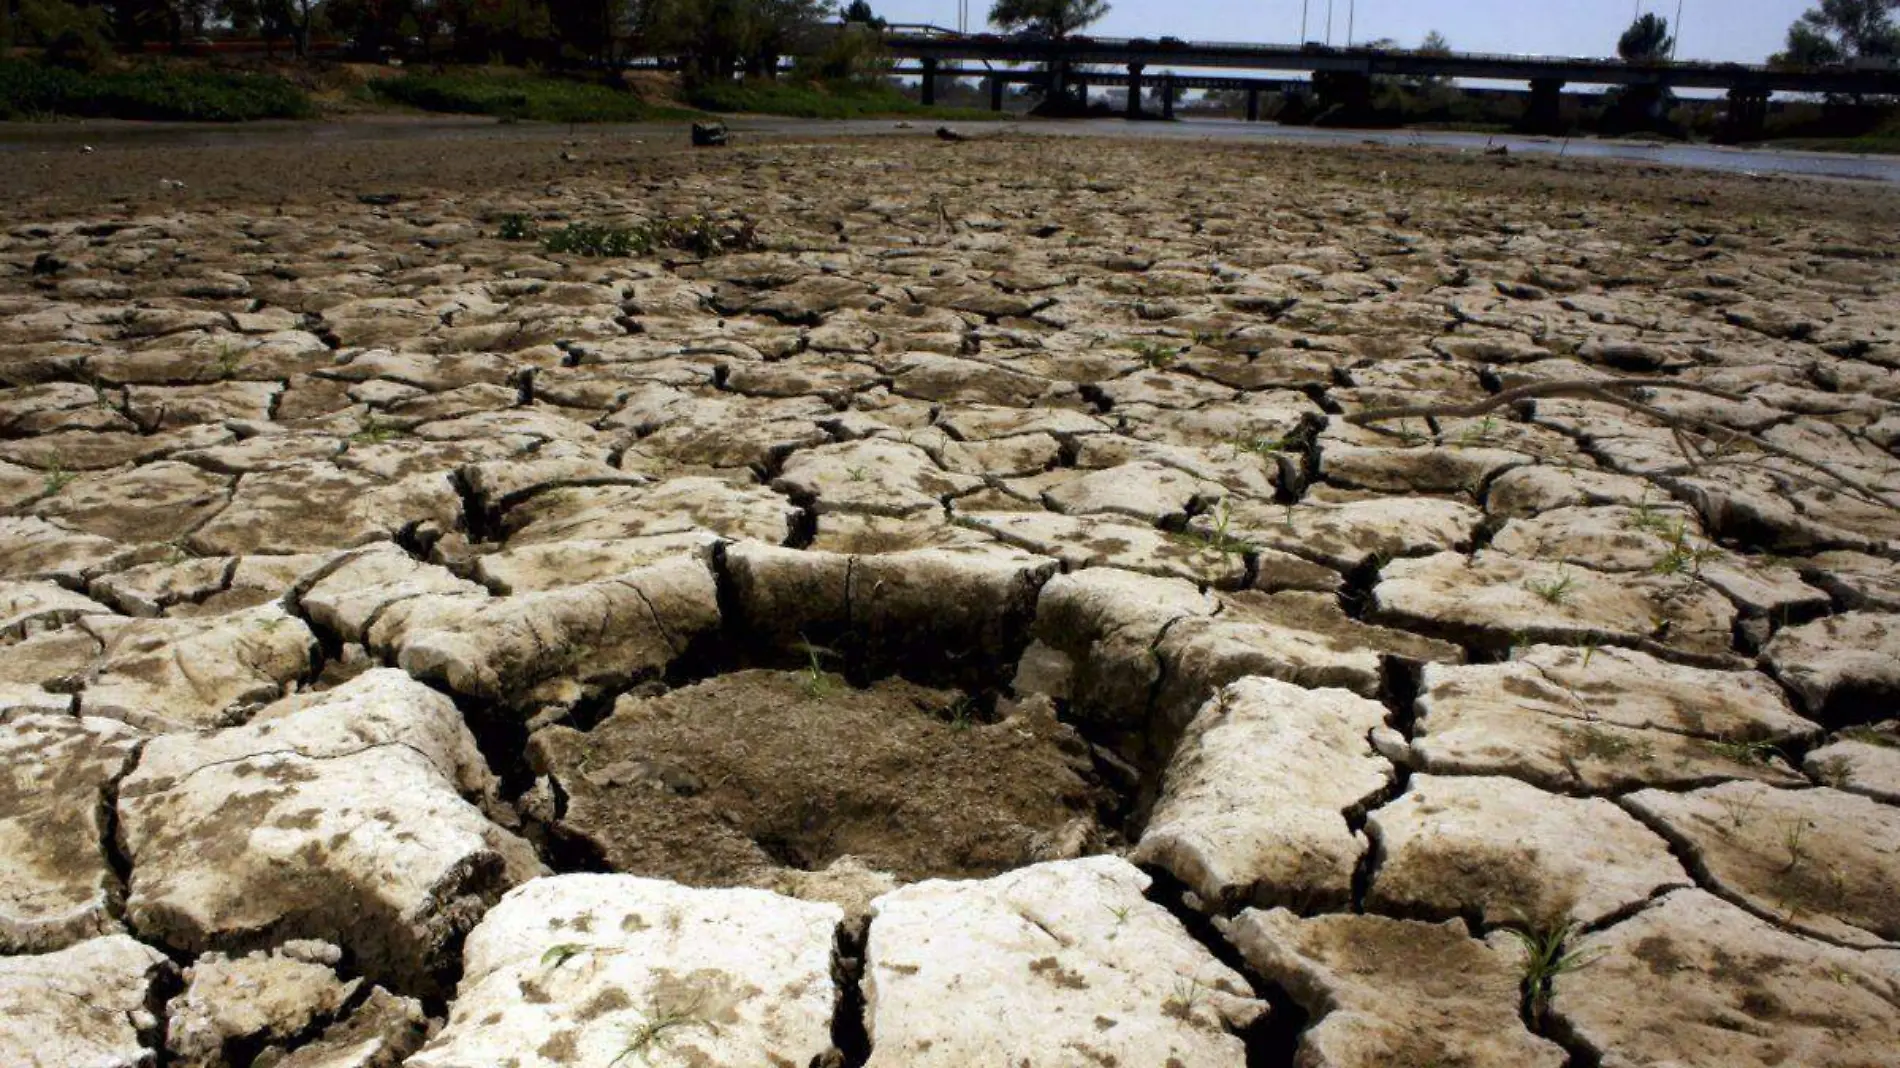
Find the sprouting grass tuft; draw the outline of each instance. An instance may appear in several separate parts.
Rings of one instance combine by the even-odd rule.
[[[631,1031],[626,1045],[609,1063],[609,1068],[618,1065],[629,1058],[638,1058],[641,1063],[646,1063],[650,1052],[667,1049],[675,1033],[690,1027],[700,1027],[717,1032],[717,1028],[698,1013],[696,1005],[668,1008],[652,1007],[647,1020]]]
[[[1652,568],[1653,572],[1660,575],[1687,574],[1698,577],[1703,563],[1721,555],[1720,550],[1710,545],[1696,546],[1689,540],[1684,522],[1678,520],[1670,533],[1671,544],[1663,555]]]
[[[1775,742],[1764,740],[1717,740],[1704,743],[1709,750],[1719,756],[1739,764],[1766,765],[1773,759],[1784,756],[1783,752]]]
[[[1564,604],[1575,586],[1575,577],[1566,571],[1560,571],[1556,577],[1548,580],[1528,580],[1525,584],[1526,588],[1547,603],[1554,605]]]
[[[834,692],[835,686],[832,677],[825,672],[822,661],[822,657],[835,655],[832,651],[807,641],[801,641],[800,646],[805,652],[807,657],[807,665],[803,673],[805,677],[803,686],[807,699],[822,700],[829,697]]]
[[[1180,352],[1176,347],[1152,341],[1143,340],[1131,343],[1128,347],[1148,368],[1155,370],[1165,370],[1172,366]]]
[[[1547,1006],[1551,981],[1558,976],[1587,966],[1599,958],[1602,954],[1586,954],[1574,950],[1566,952],[1565,946],[1575,935],[1581,926],[1573,920],[1553,927],[1533,928],[1527,931],[1506,927],[1505,932],[1519,942],[1526,954],[1523,970],[1523,988],[1529,1000],[1532,1017],[1540,1017]]]
[[[54,458],[45,470],[43,478],[43,493],[50,495],[58,492],[71,482],[75,476],[72,472],[66,469],[60,459]]]
[[[1231,517],[1231,506],[1224,500],[1214,516],[1214,528],[1210,531],[1188,530],[1172,535],[1175,540],[1193,547],[1210,549],[1218,553],[1227,561],[1252,550],[1255,546],[1249,541],[1230,534]]]

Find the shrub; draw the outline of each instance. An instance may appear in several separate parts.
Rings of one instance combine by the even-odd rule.
[[[151,63],[123,72],[83,72],[25,60],[0,59],[0,118],[17,119],[59,115],[102,118],[224,122],[256,119],[305,117],[312,110],[307,96],[292,83],[276,75],[226,72]]]
[[[434,112],[491,115],[504,118],[567,123],[604,122],[630,122],[686,117],[691,113],[682,109],[652,105],[633,93],[597,83],[548,76],[484,71],[464,71],[447,73],[412,72],[370,83],[371,94],[384,100]]]

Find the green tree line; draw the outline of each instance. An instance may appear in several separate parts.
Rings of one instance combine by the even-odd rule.
[[[837,13],[831,0],[1,0],[0,46],[39,48],[51,59],[72,66],[96,65],[114,50],[135,51],[156,46],[187,50],[200,38],[227,35],[259,38],[301,55],[313,41],[343,41],[358,56],[401,54],[406,58],[442,61],[536,63],[553,66],[614,62],[635,54],[686,55],[703,71],[772,68],[782,56],[822,48],[833,34],[814,31]],[[873,21],[867,6],[860,0],[849,13]]]

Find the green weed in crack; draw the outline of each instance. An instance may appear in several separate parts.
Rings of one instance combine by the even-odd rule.
[[[1230,505],[1224,500],[1219,510],[1214,516],[1214,529],[1207,532],[1192,529],[1178,533],[1172,536],[1176,541],[1193,547],[1210,549],[1220,554],[1224,560],[1229,562],[1255,548],[1250,541],[1229,534],[1232,518]]]
[[[1532,1019],[1541,1019],[1548,1004],[1551,983],[1557,976],[1581,969],[1600,959],[1602,953],[1586,954],[1580,951],[1566,951],[1565,947],[1581,927],[1573,920],[1549,927],[1533,927],[1527,930],[1505,927],[1505,932],[1517,941],[1525,951],[1522,980]]]
[[[1568,572],[1561,569],[1556,577],[1548,580],[1526,580],[1525,587],[1547,603],[1554,605],[1563,605],[1575,587],[1575,578]]]
[[[650,1004],[646,1021],[631,1030],[626,1046],[607,1064],[612,1068],[631,1058],[638,1058],[640,1063],[647,1063],[650,1052],[668,1049],[676,1033],[691,1027],[703,1028],[717,1033],[718,1028],[698,1012],[697,1001],[684,1006],[666,1007],[655,1002]]]
[[[1204,998],[1203,987],[1197,977],[1188,976],[1177,979],[1170,997],[1163,1002],[1162,1009],[1164,1014],[1185,1022],[1192,1019],[1194,1011]]]
[[[975,701],[966,695],[959,698],[947,708],[947,720],[951,729],[956,732],[967,731],[975,722]]]
[[[1760,798],[1758,794],[1750,794],[1745,797],[1723,796],[1718,798],[1718,804],[1722,807],[1732,830],[1742,830],[1751,822]]]
[[[1637,503],[1632,509],[1632,514],[1627,522],[1628,526],[1639,531],[1663,535],[1669,532],[1669,522],[1666,516],[1649,503],[1647,488]]]
[[[1883,748],[1900,748],[1900,734],[1884,732],[1870,727],[1858,726],[1841,730],[1836,736],[1836,740],[1851,741]]]
[[[1705,746],[1716,755],[1739,764],[1752,765],[1765,765],[1775,758],[1785,756],[1777,743],[1765,740],[1715,740],[1704,742]]]
[[[66,469],[60,458],[56,457],[48,464],[43,476],[43,492],[48,495],[57,493],[72,481],[75,476],[72,472]]]
[[[798,646],[807,654],[807,665],[803,673],[805,677],[803,686],[807,699],[823,700],[831,696],[836,688],[831,676],[824,671],[822,658],[836,655],[833,651],[807,641],[801,641]]]
[[[1792,872],[1802,864],[1807,858],[1804,841],[1809,825],[1805,819],[1795,817],[1787,821],[1783,828],[1783,846],[1788,854],[1788,860],[1783,869],[1783,873]]]
[[[1487,414],[1479,423],[1465,429],[1456,440],[1456,444],[1467,446],[1483,445],[1492,442],[1497,430],[1497,417]]]
[[[1139,341],[1130,344],[1129,348],[1151,370],[1165,370],[1172,366],[1178,354],[1178,350],[1167,345],[1151,341]]]
[[[244,353],[242,347],[227,343],[219,346],[214,360],[213,368],[219,380],[228,380],[236,376]]]
[[[1696,547],[1691,544],[1687,536],[1685,524],[1678,520],[1670,533],[1671,543],[1665,553],[1652,568],[1653,573],[1661,575],[1687,574],[1698,578],[1704,561],[1720,557],[1720,550],[1711,545]]]
[[[1244,453],[1251,454],[1267,459],[1291,451],[1298,446],[1286,437],[1262,436],[1228,438],[1225,443],[1238,455]]]

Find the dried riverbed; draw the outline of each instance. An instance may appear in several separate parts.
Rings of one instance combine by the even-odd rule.
[[[0,153],[10,204],[0,248],[0,1014],[3,1063],[341,1068],[660,1065],[1877,1065],[1900,1043],[1900,283],[1891,249],[1900,203],[1879,187],[1374,148],[1237,147],[998,136],[756,142],[717,153],[531,128],[467,138]],[[593,259],[545,249],[535,233],[689,219],[748,248]]]

